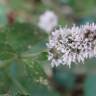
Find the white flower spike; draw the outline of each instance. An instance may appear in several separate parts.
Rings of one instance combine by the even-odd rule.
[[[73,63],[78,63],[83,62],[84,64],[85,59],[91,58],[96,56],[96,24],[92,23],[92,24],[87,23],[87,24],[79,26],[79,27],[74,25],[70,28],[64,27],[66,28],[58,28],[60,29],[53,31],[55,32],[50,33],[49,39],[49,43],[48,41],[47,45],[49,52],[48,50],[49,57],[48,55],[48,60],[52,61],[51,62],[52,67],[57,66],[61,64],[65,65],[66,63],[70,68],[72,62]]]

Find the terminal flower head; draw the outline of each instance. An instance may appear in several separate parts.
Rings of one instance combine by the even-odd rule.
[[[80,62],[84,63],[85,59],[91,58],[96,56],[96,26],[93,22],[92,24],[87,23],[87,24],[79,26],[77,26],[73,25],[72,27],[68,28],[67,26],[62,28],[61,27],[57,30],[56,30],[51,33],[50,32],[49,41],[47,44],[48,50],[49,57],[48,55],[48,60],[52,62],[51,63],[52,67],[57,66],[59,66],[61,64],[65,65],[66,64],[70,67],[71,64],[74,63],[80,63]]]

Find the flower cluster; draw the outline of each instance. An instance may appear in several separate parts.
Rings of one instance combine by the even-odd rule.
[[[58,23],[58,18],[54,12],[49,10],[47,11],[41,15],[39,19],[38,26],[45,31],[48,32],[52,31],[54,27],[56,27]]]
[[[47,44],[48,50],[49,48],[48,54],[49,54],[48,58],[51,62],[52,67],[57,66],[61,64],[65,65],[65,64],[69,65],[70,68],[71,63],[80,63],[80,62],[84,63],[85,59],[91,58],[96,56],[96,26],[93,22],[92,24],[87,23],[87,24],[79,26],[79,27],[74,25],[70,28],[67,27],[67,26],[63,28],[58,28],[60,29],[54,31],[54,33],[53,31],[49,37],[49,42]]]

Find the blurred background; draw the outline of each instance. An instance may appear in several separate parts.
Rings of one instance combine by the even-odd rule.
[[[54,29],[58,29],[58,26],[66,26],[64,25],[72,26],[72,24],[80,25],[88,23],[96,22],[96,0],[0,0],[0,96],[96,96],[96,59],[94,58],[85,61],[85,64],[72,64],[71,68],[65,65],[66,66],[60,66],[52,68],[50,63],[47,59],[48,57],[46,44],[48,41],[48,36]]]

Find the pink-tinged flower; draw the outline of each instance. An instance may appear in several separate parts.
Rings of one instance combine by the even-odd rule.
[[[48,32],[52,31],[54,28],[55,27],[57,26],[58,22],[58,18],[54,12],[52,11],[48,11],[50,10],[46,11],[44,11],[46,12],[42,14],[39,19],[38,26],[45,31]]]
[[[79,26],[79,27],[74,25],[70,28],[66,27],[62,28],[60,28],[57,30],[56,30],[50,34],[49,39],[49,43],[48,41],[47,45],[49,52],[48,50],[49,57],[48,55],[48,60],[52,61],[51,62],[52,67],[57,66],[61,64],[65,65],[66,64],[70,67],[71,64],[74,63],[80,63],[80,62],[84,63],[85,59],[91,58],[96,56],[96,24],[92,23],[92,24],[87,23],[87,24]]]

